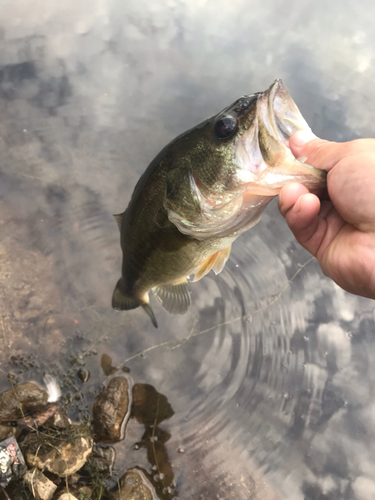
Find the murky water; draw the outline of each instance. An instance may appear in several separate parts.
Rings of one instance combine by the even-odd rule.
[[[116,367],[126,367],[147,396],[151,414],[142,408],[128,426],[126,441],[117,445],[117,470],[140,464],[157,478],[163,498],[206,499],[370,500],[374,498],[375,430],[375,302],[347,294],[322,275],[315,261],[294,241],[274,202],[269,206],[260,224],[236,241],[229,262],[220,276],[210,275],[192,286],[193,306],[185,317],[171,316],[155,303],[159,327],[156,331],[142,310],[120,313],[110,309],[111,292],[120,274],[121,256],[118,231],[112,215],[125,209],[137,179],[152,159],[169,140],[244,94],[265,89],[276,78],[282,78],[314,131],[325,139],[342,140],[374,135],[375,97],[374,81],[375,9],[371,2],[247,2],[139,1],[132,4],[116,0],[79,0],[51,1],[2,0],[0,7],[0,370],[0,390],[10,387],[9,372],[16,381],[41,380],[43,370],[58,374],[75,414],[82,415],[105,377],[103,354]],[[81,365],[92,372],[89,382],[82,385],[76,374]]]

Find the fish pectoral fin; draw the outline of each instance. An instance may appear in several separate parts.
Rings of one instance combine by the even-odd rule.
[[[229,247],[214,253],[203,262],[198,269],[194,276],[193,283],[201,279],[213,269],[216,275],[220,273],[224,267],[229,257],[231,249],[231,244]]]
[[[197,270],[194,277],[193,282],[195,282],[199,280],[209,273],[213,267],[217,258],[217,256],[219,252],[215,252],[202,263]]]
[[[231,250],[231,246],[230,244],[227,248],[219,252],[217,257],[213,266],[213,270],[217,276],[223,269],[226,263],[229,258]]]
[[[191,301],[189,288],[187,278],[182,282],[177,284],[171,285],[167,285],[153,288],[153,291],[155,296],[159,301],[165,310],[172,314],[182,314],[186,313],[190,305]]]
[[[119,214],[115,214],[113,215],[117,223],[118,227],[121,233],[121,227],[122,223],[123,213]]]

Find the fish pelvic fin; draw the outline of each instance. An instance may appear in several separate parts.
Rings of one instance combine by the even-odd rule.
[[[128,296],[123,290],[124,285],[122,277],[117,283],[112,297],[112,307],[117,310],[129,310],[134,309],[142,305],[142,307],[151,319],[153,325],[158,329],[158,325],[154,314],[148,302],[145,302],[146,296],[144,300],[142,300],[133,296]]]
[[[141,303],[143,310],[147,313],[150,318],[152,323],[155,328],[158,328],[158,326],[155,315],[152,309],[148,303],[143,303],[142,305]]]
[[[220,273],[223,269],[229,257],[231,250],[231,244],[228,247],[213,254],[204,261],[199,267],[196,272],[194,277],[193,282],[199,281],[202,278],[213,269],[216,275]]]
[[[169,313],[174,314],[185,314],[187,311],[191,303],[190,292],[188,282],[186,277],[183,281],[179,283],[157,287],[156,286],[153,290],[155,296],[161,304]]]

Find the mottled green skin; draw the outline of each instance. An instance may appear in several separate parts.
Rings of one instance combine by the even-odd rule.
[[[144,295],[156,286],[174,283],[192,274],[210,255],[229,246],[238,235],[222,238],[211,238],[200,241],[181,233],[169,220],[164,206],[168,176],[174,188],[174,193],[169,193],[171,202],[175,199],[180,208],[185,206],[186,213],[190,215],[200,208],[195,204],[187,184],[182,181],[190,168],[195,172],[205,188],[219,192],[238,187],[235,176],[237,168],[232,162],[233,150],[237,135],[243,133],[253,118],[253,110],[240,120],[237,134],[229,141],[221,141],[215,137],[213,126],[216,116],[177,138],[164,148],[148,167],[137,184],[128,207],[124,213],[121,228],[121,243],[123,254],[122,276],[124,282],[122,291],[127,295],[143,300]]]
[[[128,207],[124,212],[121,228],[121,245],[123,253],[122,274],[125,286],[124,293],[139,298],[156,286],[173,283],[193,273],[203,261],[215,252],[228,247],[234,238],[211,238],[203,241],[199,241],[183,234],[169,221],[164,204],[166,193],[167,174],[170,166],[177,164],[182,176],[185,165],[196,165],[205,182],[212,184],[221,182],[218,161],[225,163],[230,157],[229,149],[206,139],[211,126],[209,122],[201,129],[196,129],[176,139],[164,149],[153,161],[139,180]],[[202,163],[207,165],[206,169],[202,168]]]
[[[112,301],[113,307],[120,309],[130,309],[143,305],[155,325],[156,321],[150,308],[144,306],[148,303],[148,292],[156,287],[180,283],[190,275],[197,272],[206,259],[218,251],[226,249],[242,233],[257,223],[267,203],[278,194],[283,185],[293,179],[303,182],[306,187],[315,188],[325,185],[325,177],[322,172],[295,159],[284,142],[293,132],[309,127],[289,95],[281,80],[276,80],[267,91],[242,97],[220,113],[180,136],[163,149],[150,165],[137,184],[128,207],[123,215],[121,226],[121,244],[123,252],[122,278],[117,284]],[[166,299],[164,305],[167,310],[185,312],[189,301],[181,285],[172,291],[168,288],[164,289]],[[217,271],[222,268],[223,262],[218,262]]]

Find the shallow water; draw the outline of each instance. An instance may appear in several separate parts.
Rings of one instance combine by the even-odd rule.
[[[375,113],[373,4],[369,2],[276,2],[268,1],[168,2],[139,1],[132,5],[116,0],[79,0],[49,1],[2,0],[0,7],[0,336],[0,390],[10,388],[9,372],[16,382],[42,378],[43,370],[58,374],[75,416],[83,416],[105,376],[104,354],[114,367],[127,367],[137,384],[147,384],[151,414],[130,421],[125,442],[116,445],[118,470],[139,464],[154,475],[165,474],[160,490],[175,485],[177,491],[165,490],[162,498],[207,499],[369,500],[374,498],[375,430],[375,302],[347,294],[322,275],[315,261],[296,243],[273,201],[257,226],[237,240],[224,272],[192,285],[193,305],[186,316],[170,316],[153,301],[160,329],[155,330],[142,310],[120,313],[110,309],[111,293],[120,274],[121,256],[118,231],[112,215],[125,209],[138,177],[166,142],[244,94],[266,89],[275,78],[282,78],[314,132],[327,139],[344,140],[373,135],[373,117]],[[143,438],[147,417],[158,423],[152,440]],[[90,381],[83,385],[75,375],[81,365],[91,371]],[[144,448],[135,444],[143,440],[149,444]]]

